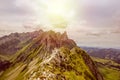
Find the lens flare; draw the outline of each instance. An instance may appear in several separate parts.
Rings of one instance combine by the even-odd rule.
[[[37,0],[37,3],[39,3],[38,7],[42,8],[42,9],[44,12],[44,16],[46,17],[46,21],[49,21],[49,23],[52,27],[57,28],[66,28],[67,26],[68,24],[69,26],[70,20],[71,22],[75,14],[75,11],[73,10],[75,10],[73,6],[74,6],[72,1],[68,0]],[[41,10],[38,10],[38,13],[41,13]]]

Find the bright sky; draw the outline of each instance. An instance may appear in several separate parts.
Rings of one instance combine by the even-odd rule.
[[[12,32],[19,32],[32,31],[37,30],[41,28],[46,30],[51,29],[58,31],[62,31],[66,30],[68,33],[69,37],[73,39],[81,46],[87,46],[106,47],[120,48],[120,22],[119,24],[120,18],[120,1],[118,0],[0,0],[0,36],[11,33]]]

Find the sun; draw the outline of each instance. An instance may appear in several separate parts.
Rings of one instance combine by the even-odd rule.
[[[45,16],[47,20],[45,21],[49,21],[49,25],[50,23],[52,27],[57,28],[63,28],[67,27],[67,26],[70,22],[74,16],[74,10],[73,5],[71,0],[38,0],[39,5],[38,6],[38,7],[42,7],[44,12],[44,16]]]

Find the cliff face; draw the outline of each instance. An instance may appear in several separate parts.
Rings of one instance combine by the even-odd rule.
[[[47,31],[49,32],[44,32],[40,35],[39,35],[35,41],[35,44],[38,45],[39,44],[40,46],[40,44],[44,46],[46,49],[46,50],[50,51],[54,49],[55,48],[59,48],[64,46],[65,47],[72,48],[77,45],[76,44],[72,39],[69,39],[65,31],[63,34],[62,34],[58,32],[58,33],[53,32],[55,31]]]
[[[9,68],[4,71],[0,74],[0,80],[103,80],[103,79],[96,66],[87,53],[83,50],[77,47],[77,46],[74,41],[68,38],[66,32],[62,34],[53,32],[54,31],[49,31],[47,32],[43,32],[33,39],[29,43],[16,53],[13,56],[10,60],[11,64]]]

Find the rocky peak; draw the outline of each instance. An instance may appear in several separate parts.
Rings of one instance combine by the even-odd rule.
[[[0,53],[3,54],[1,53],[7,54],[11,54],[11,55],[15,53],[23,47],[28,44],[32,42],[36,43],[33,47],[41,45],[44,45],[46,49],[50,50],[56,48],[54,47],[58,48],[63,46],[67,46],[67,47],[71,48],[75,46],[76,46],[75,42],[72,40],[68,38],[67,33],[67,32],[62,33],[58,32],[55,32],[51,30],[49,31],[38,30],[38,31],[31,32],[17,33],[12,33],[9,35],[4,36],[0,38]]]
[[[37,39],[36,44],[41,44],[45,46],[47,48],[45,49],[51,50],[55,48],[59,48],[65,46],[65,47],[74,48],[72,47],[76,46],[76,44],[73,40],[69,39],[66,32],[65,32],[62,34],[58,32],[50,31],[46,31],[48,32],[43,32],[42,35],[41,33]]]
[[[62,39],[68,39],[68,36],[66,30],[62,35]]]

